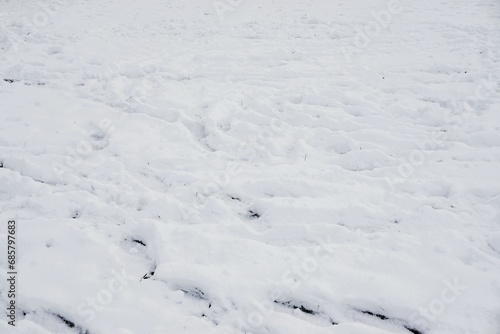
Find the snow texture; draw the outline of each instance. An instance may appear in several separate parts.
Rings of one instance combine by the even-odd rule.
[[[8,326],[5,312],[0,313],[0,333],[174,334],[383,334],[500,334],[500,3],[495,0],[330,0],[143,0],[5,0],[0,2],[0,213],[2,245],[6,237],[6,221],[15,218],[18,223],[18,319],[16,327]],[[6,284],[0,285],[0,308],[7,307]],[[6,281],[6,259],[2,254],[0,280]]]

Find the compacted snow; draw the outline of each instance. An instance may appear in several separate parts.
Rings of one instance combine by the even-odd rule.
[[[16,327],[9,326],[6,311],[0,314],[0,333],[178,334],[426,333],[500,334],[500,3],[495,0],[356,0],[277,0],[271,1],[227,0],[60,0],[54,1],[0,0],[0,202],[3,246],[9,219],[17,222],[18,274]],[[6,254],[0,257],[2,282],[8,279]],[[1,284],[0,306],[7,309],[7,285]]]

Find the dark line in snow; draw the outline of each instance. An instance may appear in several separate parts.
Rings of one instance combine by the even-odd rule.
[[[253,218],[260,218],[261,216],[261,215],[251,210],[249,210],[250,217]]]
[[[314,315],[319,313],[311,309],[309,309],[304,306],[300,304],[294,304],[293,302],[289,301],[281,301],[275,300],[274,303],[282,305],[286,307],[294,309],[298,309],[304,313]]]
[[[360,312],[368,315],[376,317],[382,320],[387,320],[390,319],[386,316],[381,314],[375,313],[365,310],[360,310]]]
[[[65,317],[59,314],[54,314],[56,313],[52,314],[55,316],[63,322],[67,327],[78,331],[79,334],[90,334],[90,332],[75,323],[71,321]]]
[[[67,327],[72,328],[76,327],[75,326],[75,323],[74,323],[62,316],[58,314],[56,314],[56,318],[57,317],[65,323]]]
[[[200,289],[195,287],[195,288],[189,290],[185,289],[179,289],[182,291],[186,294],[191,297],[198,298],[196,299],[208,300],[208,298],[206,297],[204,292]]]
[[[402,321],[397,319],[391,318],[389,317],[379,313],[375,313],[367,310],[356,310],[364,314],[370,315],[371,316],[376,317],[382,320],[394,320],[398,322],[400,322]],[[404,328],[414,334],[424,334],[423,332],[407,325],[403,325]]]
[[[142,240],[136,239],[132,239],[131,241],[139,244],[143,246],[146,246],[146,242],[145,244]]]
[[[411,332],[411,333],[416,334],[424,334],[423,332],[411,327],[405,325],[404,328]]]

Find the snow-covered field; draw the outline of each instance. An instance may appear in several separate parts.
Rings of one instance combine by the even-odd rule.
[[[271,0],[46,0],[0,0],[0,211],[2,249],[0,280],[0,333],[175,334],[265,334],[500,333],[500,3],[496,0]],[[17,220],[18,283],[16,327],[9,326],[6,246],[7,220]]]

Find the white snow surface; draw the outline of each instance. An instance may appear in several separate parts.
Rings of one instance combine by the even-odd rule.
[[[3,246],[9,219],[17,220],[18,286],[16,327],[9,326],[5,311],[0,314],[0,333],[175,334],[265,334],[500,333],[500,3],[496,0],[388,0],[250,0],[71,0],[0,0],[0,203]],[[7,255],[1,255],[0,307],[7,308]]]

